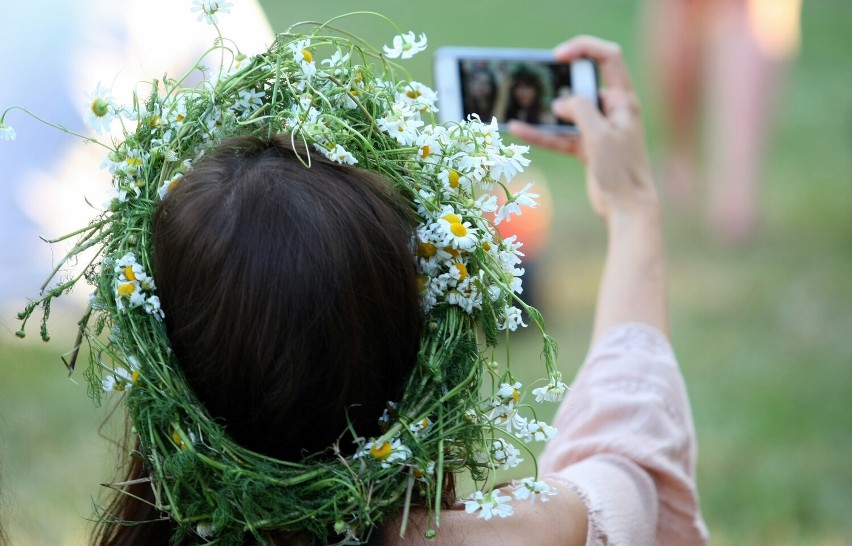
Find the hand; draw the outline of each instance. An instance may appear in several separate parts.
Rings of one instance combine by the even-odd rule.
[[[600,90],[603,114],[586,98],[578,96],[554,100],[552,111],[562,120],[575,123],[579,130],[579,135],[562,135],[544,131],[523,122],[510,122],[509,129],[512,134],[530,143],[574,155],[586,166],[589,199],[595,211],[610,224],[618,216],[647,212],[657,213],[658,203],[650,171],[650,164],[645,143],[638,101],[633,90],[630,76],[618,45],[595,37],[579,36],[558,46],[554,50],[555,59],[562,62],[569,62],[586,56],[597,61],[606,86]]]

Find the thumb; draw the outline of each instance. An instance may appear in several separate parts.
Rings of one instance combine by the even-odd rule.
[[[573,122],[578,128],[581,135],[589,135],[597,133],[604,125],[605,119],[595,105],[585,97],[575,95],[570,97],[557,99],[553,102],[551,107],[554,114],[564,121]]]

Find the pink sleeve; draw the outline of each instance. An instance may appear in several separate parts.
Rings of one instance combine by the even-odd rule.
[[[554,424],[558,431],[556,438],[549,443],[540,459],[540,473],[575,490],[586,505],[589,515],[588,545],[706,545],[708,534],[699,509],[694,473],[696,450],[694,427],[685,386],[669,342],[658,330],[642,324],[624,324],[610,330],[591,350],[557,413]]]

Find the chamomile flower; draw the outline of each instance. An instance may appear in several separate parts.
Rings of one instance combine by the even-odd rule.
[[[199,522],[196,526],[196,533],[203,539],[208,539],[214,536],[216,531],[216,527],[212,522],[208,521]]]
[[[503,439],[496,439],[489,447],[491,457],[491,461],[504,470],[508,470],[517,466],[524,460],[519,457],[520,452],[515,446]]]
[[[398,438],[388,442],[371,441],[366,443],[365,446],[354,455],[357,458],[366,457],[368,456],[375,460],[380,462],[382,468],[389,468],[392,463],[401,462],[407,460],[411,455],[410,449],[406,446]]]
[[[136,381],[139,376],[139,362],[137,358],[129,355],[125,363],[126,367],[116,367],[110,371],[109,375],[102,380],[102,387],[105,392],[117,391],[122,392],[130,389]]]
[[[164,313],[160,305],[160,301],[158,296],[149,296],[143,304],[143,310],[147,313],[151,315],[159,321],[162,321],[164,318]]]
[[[513,306],[507,306],[504,311],[504,319],[498,327],[501,330],[515,331],[519,327],[527,327],[526,322],[524,324],[521,310]]]
[[[244,116],[248,116],[262,105],[262,100],[265,95],[265,92],[261,90],[247,89],[241,89],[238,93],[238,98],[232,107],[237,111],[242,112]]]
[[[545,401],[550,402],[561,402],[567,389],[567,385],[561,381],[561,373],[558,373],[552,377],[547,385],[532,390],[532,392],[537,402],[541,403]]]
[[[470,222],[464,220],[454,213],[449,213],[443,215],[436,223],[438,229],[442,235],[443,239],[442,244],[458,250],[469,251],[475,247],[478,241],[478,229],[472,226]]]
[[[402,145],[411,145],[415,143],[418,135],[418,129],[425,124],[418,119],[416,111],[412,110],[408,105],[395,103],[383,117],[376,119],[376,123],[379,128],[394,138]]]
[[[530,193],[527,191],[532,187],[533,183],[528,183],[524,188],[517,193],[512,195],[500,209],[495,217],[494,223],[498,224],[505,220],[509,221],[512,214],[517,215],[521,214],[520,206],[525,206],[533,208],[538,204],[536,200],[540,194]]]
[[[102,87],[100,81],[94,90],[88,94],[89,100],[83,106],[85,109],[84,120],[89,127],[101,134],[106,130],[108,131],[111,123],[116,117],[117,109],[117,105],[111,100],[109,89]]]
[[[310,43],[310,39],[308,39],[291,42],[288,47],[293,54],[294,60],[298,63],[302,73],[305,77],[310,78],[316,73],[316,65],[313,59],[313,54],[309,51]]]
[[[193,0],[193,6],[190,11],[199,13],[197,20],[199,21],[206,20],[209,25],[214,25],[218,23],[217,13],[229,13],[230,8],[233,4],[229,1],[215,0]]]
[[[478,491],[473,494],[470,500],[465,500],[465,511],[469,514],[473,514],[478,512],[478,518],[489,520],[495,515],[504,518],[511,516],[513,512],[512,506],[508,504],[511,500],[511,496],[499,496],[500,489],[495,489],[486,494]]]
[[[160,199],[164,199],[168,192],[172,190],[184,177],[184,173],[176,173],[173,177],[163,182],[157,192]]]
[[[522,387],[522,382],[515,382],[514,384],[502,383],[495,394],[496,399],[503,402],[513,401],[516,405],[519,401],[520,395],[520,390]]]
[[[123,392],[127,390],[132,386],[134,378],[132,373],[122,368],[116,368],[112,373],[102,380],[102,387],[105,392],[110,392],[114,391]]]
[[[545,442],[550,440],[555,436],[556,432],[555,428],[541,421],[535,419],[531,419],[526,422],[526,427],[518,427],[518,437],[526,442],[537,441]]]
[[[393,46],[384,46],[385,55],[389,58],[393,59],[398,58],[407,59],[426,49],[427,45],[427,39],[424,33],[417,40],[414,33],[410,31],[393,37]]]
[[[354,165],[359,161],[348,151],[338,144],[332,144],[329,146],[316,146],[316,148],[322,152],[326,157],[338,163],[343,164]]]
[[[12,141],[16,139],[16,133],[14,128],[0,121],[0,141]]]
[[[556,491],[544,481],[535,481],[532,477],[521,479],[520,483],[513,483],[516,487],[513,493],[514,497],[519,500],[524,500],[529,499],[533,503],[538,497],[543,502],[549,502],[548,497],[556,494]]]
[[[438,110],[436,106],[437,98],[435,91],[420,82],[411,81],[406,83],[396,95],[396,102],[400,103],[407,104],[415,110],[421,113],[437,112]]]

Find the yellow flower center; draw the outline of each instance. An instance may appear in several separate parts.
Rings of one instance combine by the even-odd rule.
[[[97,98],[92,101],[91,106],[91,111],[98,117],[104,117],[108,112],[108,103],[101,98]]]
[[[456,171],[451,169],[449,172],[449,181],[450,187],[454,189],[459,186],[460,174]]]
[[[454,258],[458,257],[460,254],[458,251],[450,247],[445,247],[445,251],[450,254],[451,257]]]
[[[173,431],[171,437],[175,444],[182,448],[184,447],[184,442],[177,429],[173,429]]]
[[[128,281],[133,281],[137,280],[134,272],[132,266],[126,266],[124,270],[124,275]]]
[[[185,118],[185,116],[181,114],[177,114],[176,119],[177,122],[182,122]]]
[[[149,122],[149,127],[153,128],[159,124],[160,120],[160,116],[153,116]]]
[[[519,392],[517,389],[513,389],[512,397],[515,404],[517,404],[519,400]]]
[[[426,288],[427,278],[424,276],[418,276],[417,278],[417,282],[418,290],[422,292]]]
[[[423,258],[429,259],[437,254],[437,249],[435,245],[431,243],[419,243],[418,248],[417,255]]]
[[[458,215],[450,213],[452,214],[443,215],[442,219],[450,223],[451,224],[457,223],[461,223],[461,219]]]
[[[468,271],[465,265],[461,263],[460,263],[453,264],[458,271],[459,273],[459,281],[463,281],[467,278],[468,274]]]
[[[313,59],[312,54],[306,49],[302,49],[301,52],[305,61],[310,63]]]
[[[138,166],[142,165],[142,160],[136,157],[128,157],[125,162],[129,165],[138,167]]]
[[[391,445],[387,443],[384,443],[380,446],[373,445],[370,449],[370,453],[373,458],[379,461],[383,461],[389,458],[391,454],[392,450]]]
[[[139,376],[139,372],[135,370],[134,370],[131,375],[131,381],[132,383],[136,383]]]
[[[421,94],[418,90],[411,89],[406,92],[406,96],[411,99],[415,99],[422,95]]]
[[[484,251],[489,252],[491,249],[491,245],[486,241],[485,240],[482,244],[482,247]]]
[[[128,297],[134,293],[136,289],[134,283],[124,283],[119,285],[117,289],[118,295],[121,297]]]
[[[424,159],[430,155],[430,148],[428,145],[424,145],[420,150],[420,151],[421,158],[425,158]]]
[[[462,223],[456,222],[450,224],[450,229],[453,234],[458,237],[463,237],[467,235],[468,231],[466,227]]]

